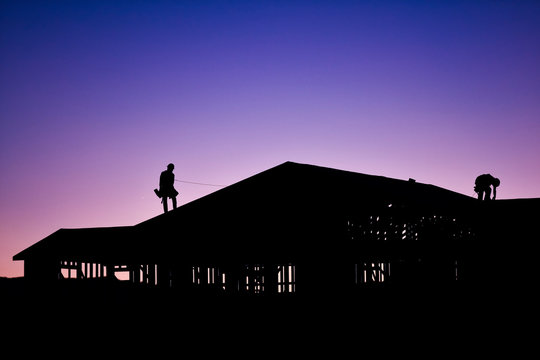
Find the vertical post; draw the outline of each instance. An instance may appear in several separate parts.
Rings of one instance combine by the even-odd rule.
[[[114,279],[115,277],[114,273],[115,273],[114,269],[114,265],[109,263],[104,265],[105,269],[106,277],[109,279]]]
[[[134,264],[130,266],[130,274],[132,275],[130,280],[131,280],[132,283],[140,283],[140,273],[141,265],[136,265]]]
[[[141,265],[140,266],[140,273],[142,273],[141,276],[141,282],[145,284],[149,283],[148,282],[148,273],[147,264],[143,264]]]
[[[79,279],[79,280],[83,278],[82,265],[84,263],[79,262],[75,262],[76,272],[76,278]]]
[[[169,277],[168,275],[169,271],[168,266],[162,263],[157,265],[157,284],[159,287],[168,288],[169,286]]]
[[[148,271],[147,284],[154,286],[155,285],[155,265],[153,264],[149,264],[148,267]]]

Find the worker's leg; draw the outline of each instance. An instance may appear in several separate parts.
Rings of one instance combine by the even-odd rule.
[[[167,196],[163,196],[162,200],[164,212],[166,212],[164,213],[168,212],[168,200]]]
[[[491,200],[491,187],[487,187],[485,190],[485,196],[484,200]]]
[[[176,197],[173,197],[171,198],[172,200],[173,209],[176,209],[177,207],[177,201]]]

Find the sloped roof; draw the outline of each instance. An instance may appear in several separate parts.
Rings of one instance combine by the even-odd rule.
[[[253,214],[253,212],[277,215],[282,212],[297,211],[337,211],[351,211],[352,209],[367,208],[376,204],[401,204],[406,206],[439,209],[458,205],[473,201],[473,198],[436,186],[416,182],[358,173],[311,165],[286,162],[187,204],[175,210],[140,223],[136,226],[151,226],[180,221],[184,216],[202,211],[209,217],[214,216],[220,217],[224,214]]]
[[[208,195],[171,211],[130,227],[74,229],[61,229],[14,256],[14,260],[22,260],[37,253],[45,252],[59,256],[75,255],[101,257],[107,254],[115,257],[174,254],[181,256],[201,257],[208,253],[210,245],[215,256],[226,253],[231,256],[248,251],[261,254],[275,249],[278,241],[299,252],[306,246],[317,246],[309,239],[317,233],[324,232],[324,223],[329,219],[353,213],[372,211],[380,207],[395,206],[406,207],[410,212],[415,209],[445,211],[465,206],[475,201],[470,197],[431,185],[310,165],[286,162]]]
[[[60,229],[38,242],[32,245],[14,256],[13,260],[23,260],[27,257],[37,253],[51,253],[60,256],[64,255],[69,256],[84,256],[90,258],[98,256],[102,253],[107,252],[119,253],[122,246],[126,244],[126,240],[130,238],[134,227],[129,226],[125,227],[102,227],[98,228]]]

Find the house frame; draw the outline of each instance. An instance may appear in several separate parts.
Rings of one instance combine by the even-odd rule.
[[[24,262],[25,280],[34,284],[103,282],[129,284],[134,287],[154,289],[170,289],[180,294],[211,296],[243,295],[259,297],[292,297],[352,296],[382,289],[458,289],[488,281],[491,272],[500,266],[504,251],[501,244],[514,236],[516,227],[520,229],[518,239],[538,237],[530,223],[538,214],[539,199],[496,201],[490,204],[435,186],[414,181],[368,175],[310,165],[286,162],[166,213],[132,226],[103,228],[61,229],[15,255],[12,259]],[[498,218],[502,227],[495,232],[491,226]]]

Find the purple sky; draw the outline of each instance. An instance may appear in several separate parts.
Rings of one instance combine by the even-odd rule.
[[[62,227],[133,225],[163,212],[154,191],[161,171],[173,161],[177,179],[228,185],[288,160],[404,179],[411,178],[473,196],[474,178],[488,172],[500,178],[499,198],[540,197],[540,2],[528,1],[172,1],[11,1],[0,2],[0,276],[21,276],[23,263],[11,261],[13,255]],[[216,190],[216,188],[178,183],[181,205]]]

